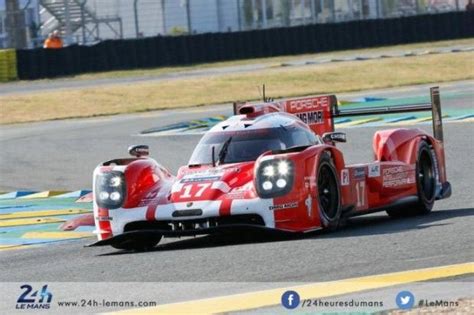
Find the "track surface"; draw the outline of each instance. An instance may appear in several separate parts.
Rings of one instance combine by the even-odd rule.
[[[84,240],[26,250],[0,252],[0,281],[161,281],[272,282],[323,281],[473,261],[474,252],[472,227],[474,223],[474,202],[472,196],[472,180],[474,173],[472,166],[474,127],[472,123],[452,123],[445,126],[448,177],[453,186],[452,198],[437,203],[434,212],[429,216],[392,220],[383,213],[351,219],[348,226],[332,234],[312,234],[302,238],[270,240],[262,237],[258,242],[248,242],[234,238],[222,239],[211,237],[178,240],[168,239],[153,252],[143,253],[122,252],[108,248],[83,248],[90,240]],[[126,147],[132,143],[146,143],[151,145],[152,155],[172,170],[185,163],[199,137],[193,136],[162,137],[158,138],[135,136],[140,130],[190,119],[230,112],[218,107],[204,109],[163,112],[96,119],[61,121],[1,127],[1,148],[0,190],[26,188],[49,189],[77,189],[90,187],[92,169],[102,160],[126,155]],[[357,128],[348,130],[348,143],[342,145],[348,163],[371,160],[371,140],[376,128]],[[460,108],[473,107],[473,97],[460,96],[442,105]],[[202,296],[225,293],[226,285],[215,284],[197,289]],[[427,93],[426,87],[403,89],[404,94],[422,95]],[[400,95],[402,89],[369,93],[382,96]],[[168,295],[171,299],[175,293],[171,286]]]
[[[200,136],[143,137],[138,135],[140,131],[150,128],[222,114],[231,115],[232,104],[224,105],[116,116],[88,119],[80,119],[0,126],[0,191],[27,190],[69,190],[90,189],[92,185],[92,171],[100,162],[115,158],[128,156],[127,147],[132,144],[150,144],[151,156],[173,172],[187,163],[191,153]],[[374,129],[359,128],[348,131],[349,142],[343,145],[346,160],[350,162],[365,162],[373,157],[370,151]],[[444,108],[469,109],[474,110],[474,81],[465,81],[456,83],[440,84],[441,96],[458,92],[465,95],[441,101]],[[429,85],[394,89],[370,91],[338,95],[339,99],[349,99],[367,96],[391,98],[418,96],[429,96]],[[451,132],[447,131],[448,141],[448,148],[453,148],[452,153],[472,149],[463,147],[467,138],[459,137],[471,134],[462,126],[451,126],[446,125]],[[360,144],[369,150],[358,150]]]

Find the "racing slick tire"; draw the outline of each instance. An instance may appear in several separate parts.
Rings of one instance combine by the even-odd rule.
[[[111,245],[113,248],[125,250],[142,251],[147,251],[153,249],[160,241],[162,237],[157,237],[157,236],[150,238],[146,238],[142,236],[140,237],[134,237],[120,243]]]
[[[335,230],[339,225],[342,211],[341,202],[341,196],[337,173],[332,158],[328,152],[324,152],[320,158],[317,173],[318,201],[319,203],[320,215],[322,227],[327,230]]]
[[[418,193],[418,202],[412,206],[390,210],[387,210],[388,215],[395,218],[408,216],[429,214],[433,207],[436,196],[436,169],[435,164],[430,147],[426,141],[421,141],[419,146],[416,165],[416,181]]]

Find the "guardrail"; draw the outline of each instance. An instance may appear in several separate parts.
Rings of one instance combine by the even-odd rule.
[[[18,50],[18,78],[28,80],[73,75],[82,73],[182,65],[219,61],[332,51],[452,39],[474,37],[474,12],[465,11],[386,19],[361,20],[341,23],[309,25],[227,33],[213,33],[183,36],[161,36],[129,40],[108,40],[93,46],[71,46],[61,49],[48,49]]]
[[[16,51],[12,49],[8,49],[6,50],[0,50],[0,82],[5,82],[15,80],[17,79],[17,64]]]

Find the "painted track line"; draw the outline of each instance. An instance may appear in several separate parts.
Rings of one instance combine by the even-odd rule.
[[[21,238],[26,239],[62,239],[60,240],[70,239],[87,238],[94,237],[94,234],[91,232],[87,232],[65,231],[42,232],[40,232],[28,232],[24,234],[23,234]]]
[[[335,296],[411,283],[451,277],[469,274],[474,274],[474,262],[467,263],[414,270],[413,270],[333,281],[309,284],[285,288],[274,289],[212,298],[161,305],[156,307],[126,310],[117,313],[142,314],[210,314],[232,312],[257,309],[267,307],[280,305],[281,295],[288,290],[294,290],[300,295],[301,299],[319,298]]]
[[[37,225],[53,223],[60,223],[65,221],[67,220],[56,218],[47,217],[45,218],[29,218],[15,219],[1,220],[0,223],[0,227],[11,227],[29,225]]]
[[[34,246],[32,245],[2,245],[4,244],[0,245],[0,252],[2,251],[17,250],[24,249],[28,249]]]
[[[87,209],[61,209],[59,210],[44,210],[28,211],[14,212],[3,214],[0,213],[0,220],[12,219],[35,218],[53,216],[76,215],[78,214],[91,213],[91,211]]]

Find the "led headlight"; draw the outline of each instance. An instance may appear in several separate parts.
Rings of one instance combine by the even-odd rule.
[[[287,161],[283,160],[279,162],[278,163],[278,173],[283,176],[288,174],[289,170],[289,163]]]
[[[266,166],[263,170],[263,174],[267,177],[273,177],[275,174],[275,169],[273,165],[270,165]]]
[[[122,195],[118,192],[112,192],[109,197],[111,199],[109,200],[116,201],[120,200],[121,196]]]
[[[102,200],[107,200],[109,197],[109,193],[105,191],[101,191],[99,194],[99,199]]]
[[[287,181],[285,179],[281,178],[279,179],[278,179],[276,183],[277,187],[282,188],[286,187],[287,183]]]
[[[116,187],[120,186],[121,182],[122,184],[122,180],[121,176],[115,176],[110,178],[110,186],[112,187]]]
[[[266,181],[262,183],[262,188],[266,191],[268,191],[272,189],[273,187],[273,185],[271,181]]]
[[[268,160],[261,162],[257,170],[256,177],[256,187],[258,195],[263,198],[271,198],[287,194],[292,189],[294,177],[294,171],[293,162],[290,160]]]
[[[114,209],[118,208],[122,206],[124,202],[126,190],[125,181],[123,173],[115,171],[110,171],[112,172],[102,173],[97,175],[95,182],[95,199],[99,207],[104,208],[110,209]]]

